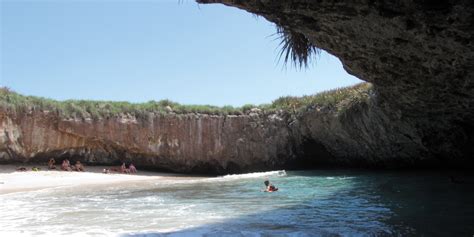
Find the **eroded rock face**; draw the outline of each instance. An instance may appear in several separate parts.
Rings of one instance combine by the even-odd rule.
[[[218,173],[232,173],[282,167],[293,164],[295,156],[291,155],[289,131],[281,114],[266,115],[253,113],[240,116],[218,116],[191,114],[182,115],[170,114],[162,115],[150,113],[147,117],[139,118],[129,115],[106,119],[93,120],[89,119],[61,119],[55,114],[38,111],[26,113],[2,113],[0,117],[0,163],[23,162],[46,162],[49,158],[78,160],[90,164],[116,165],[123,161],[132,162],[141,168],[163,169],[181,172]]]
[[[388,128],[385,132],[402,133],[412,142],[405,143],[405,139],[377,145],[383,150],[387,149],[398,154],[400,158],[407,156],[413,157],[422,155],[423,159],[453,161],[473,165],[470,157],[473,153],[474,139],[474,45],[472,36],[474,31],[474,3],[468,0],[460,1],[361,1],[255,0],[242,1],[228,0],[197,0],[201,3],[220,3],[240,8],[259,15],[282,26],[303,34],[316,46],[329,52],[340,58],[346,70],[361,79],[373,83],[376,96],[371,107],[360,115],[371,117],[371,126]],[[355,115],[348,119],[361,120]],[[389,157],[388,153],[380,152],[382,156]],[[406,147],[411,147],[408,154]],[[372,142],[378,138],[372,137]]]
[[[123,114],[110,118],[88,119],[65,119],[56,113],[34,109],[20,112],[0,108],[0,163],[45,163],[52,157],[59,161],[63,159],[78,160],[87,164],[117,165],[123,162],[132,162],[141,169],[151,169],[214,174],[219,174],[295,168],[311,168],[325,166],[370,167],[407,167],[433,165],[440,166],[453,165],[453,160],[438,162],[428,158],[429,151],[424,145],[412,124],[399,120],[394,120],[382,112],[376,103],[375,95],[371,89],[363,89],[356,93],[354,98],[335,104],[308,106],[298,110],[288,111],[267,112],[257,109],[249,110],[247,114],[238,116],[232,115],[224,116],[197,114],[160,114],[150,113],[138,116]]]

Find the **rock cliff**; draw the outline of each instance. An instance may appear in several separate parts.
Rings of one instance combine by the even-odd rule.
[[[447,165],[452,162],[434,163],[419,151],[423,144],[413,127],[402,122],[392,120],[382,112],[374,102],[376,96],[370,84],[362,84],[352,87],[327,93],[327,97],[334,98],[341,94],[346,95],[330,103],[311,103],[283,109],[271,110],[254,108],[239,115],[214,115],[195,113],[176,114],[167,106],[168,112],[121,113],[111,116],[96,118],[90,115],[68,117],[60,113],[58,107],[46,111],[39,102],[16,106],[8,96],[2,95],[0,110],[0,163],[46,163],[49,158],[77,160],[90,165],[117,165],[123,162],[132,162],[140,168],[191,173],[219,174],[295,168],[311,168],[325,166],[371,167],[405,167],[433,165]]]
[[[346,128],[354,133],[347,135],[353,138],[363,136],[370,139],[358,144],[364,146],[378,146],[375,152],[364,156],[370,157],[376,154],[386,160],[399,159],[405,161],[422,159],[429,163],[454,163],[472,166],[473,162],[471,157],[474,152],[474,45],[472,37],[474,30],[474,2],[466,0],[454,1],[359,1],[257,0],[242,1],[232,0],[197,0],[201,3],[219,3],[239,8],[264,17],[283,28],[304,35],[314,46],[323,49],[340,58],[346,70],[361,79],[373,83],[375,95],[370,106],[364,107],[347,119],[368,121],[367,125],[373,126],[362,136],[354,125]],[[318,123],[315,119],[311,123],[308,118],[307,123],[314,128]],[[334,146],[332,142],[325,145],[330,149]],[[317,128],[325,130],[324,125]],[[334,150],[336,156],[342,155]],[[334,136],[326,135],[330,139]]]
[[[385,157],[379,154],[389,153],[388,148],[379,147],[380,142],[366,143],[377,129],[368,127],[372,121],[365,115],[358,113],[366,113],[365,108],[371,106],[372,89],[370,84],[362,84],[353,87],[326,93],[329,98],[336,97],[338,93],[346,95],[330,103],[312,103],[291,108],[272,110],[255,108],[238,115],[214,115],[195,113],[176,114],[167,106],[168,112],[119,113],[114,115],[95,118],[90,114],[66,116],[60,112],[58,103],[69,104],[73,102],[54,102],[54,107],[45,108],[43,99],[30,100],[26,97],[3,90],[1,95],[0,118],[0,163],[45,163],[49,158],[77,160],[89,164],[117,165],[123,162],[132,162],[141,168],[168,170],[179,172],[214,173],[219,174],[290,168],[308,168],[314,165],[346,165],[351,166],[357,163],[363,166],[385,166]],[[391,140],[384,136],[379,136],[380,141]],[[389,137],[401,141],[395,134]],[[351,118],[358,117],[358,122]]]
[[[116,165],[123,161],[132,162],[142,168],[169,170],[179,172],[220,173],[231,173],[267,169],[264,167],[283,167],[291,163],[289,132],[284,120],[277,114],[266,115],[258,114],[221,116],[201,114],[161,114],[149,113],[145,118],[126,114],[106,119],[64,119],[54,113],[42,111],[31,111],[26,113],[3,113],[0,117],[0,162],[5,163],[23,162],[44,163],[50,158],[80,160],[88,164]]]

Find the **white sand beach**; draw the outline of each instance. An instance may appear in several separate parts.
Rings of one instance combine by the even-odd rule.
[[[86,167],[86,172],[52,170],[48,170],[45,166],[36,166],[42,169],[39,171],[32,171],[33,165],[23,165],[20,167],[25,167],[28,171],[15,171],[19,166],[9,165],[0,165],[0,195],[8,193],[39,190],[45,188],[75,186],[80,185],[108,184],[141,181],[167,179],[179,179],[190,178],[188,177],[184,177],[177,174],[164,173],[144,171],[140,171],[136,174],[128,174],[112,173],[106,174],[102,173],[104,168],[109,168],[111,167],[100,166]]]

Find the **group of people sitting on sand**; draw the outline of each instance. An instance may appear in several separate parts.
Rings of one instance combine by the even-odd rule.
[[[132,174],[136,174],[137,170],[133,163],[129,163],[128,168],[125,162],[123,162],[121,166],[117,167],[107,168],[103,169],[103,173],[107,173],[105,174],[116,172],[114,173]],[[64,171],[75,171],[84,172],[85,170],[84,166],[80,161],[76,161],[75,165],[71,165],[69,160],[68,159],[64,159],[61,164],[60,169]],[[56,162],[54,158],[51,158],[48,162],[48,169],[51,170],[56,170]],[[15,170],[19,171],[26,171],[28,170],[24,167],[20,167]],[[42,169],[33,166],[32,171],[39,171]]]
[[[76,161],[75,165],[71,165],[68,159],[64,159],[61,166],[61,170],[66,171],[77,171],[84,172],[85,170],[84,166],[83,165],[80,161]],[[48,162],[48,169],[51,170],[56,170],[56,162],[54,158],[51,158]],[[27,168],[23,167],[19,167],[15,170],[18,171],[27,171]],[[37,167],[34,167],[30,170],[35,171],[40,171],[41,169]]]
[[[128,167],[128,169],[124,161],[121,166],[117,168],[103,169],[103,173],[107,173],[106,174],[114,172],[128,174],[136,174],[137,172],[137,170],[135,166],[134,166],[132,162]]]
[[[84,172],[85,170],[84,166],[83,165],[80,161],[76,161],[75,165],[71,165],[69,160],[68,159],[64,159],[61,165],[61,170],[66,171],[75,171]],[[56,169],[56,162],[54,158],[51,158],[48,163],[48,168],[49,170]]]

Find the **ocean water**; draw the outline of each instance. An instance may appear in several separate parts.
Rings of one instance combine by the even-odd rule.
[[[137,182],[109,185],[81,186],[5,194],[0,196],[1,209],[0,216],[0,236],[19,235],[64,235],[131,236],[474,236],[474,186],[471,176],[465,175],[453,182],[449,180],[449,173],[421,172],[377,172],[345,170],[314,170],[310,171],[278,171],[204,178],[198,177],[175,180]],[[268,179],[279,188],[278,192],[270,193],[262,192],[264,179]]]

